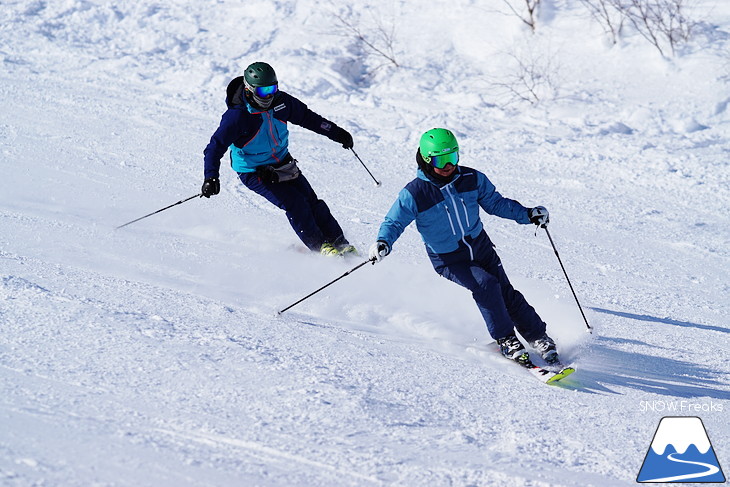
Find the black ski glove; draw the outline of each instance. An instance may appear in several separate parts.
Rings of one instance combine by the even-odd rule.
[[[279,178],[278,174],[273,166],[269,165],[256,166],[256,172],[258,176],[263,182],[268,183],[279,183]]]
[[[219,194],[220,190],[220,182],[218,178],[206,178],[202,186],[201,191],[203,197],[209,198],[210,196]]]
[[[543,228],[547,227],[549,220],[549,212],[545,207],[541,206],[536,207],[532,208],[528,211],[530,222]]]
[[[335,141],[341,144],[344,149],[350,149],[353,147],[354,143],[352,135],[347,131],[345,129],[339,128],[339,130],[335,137]]]

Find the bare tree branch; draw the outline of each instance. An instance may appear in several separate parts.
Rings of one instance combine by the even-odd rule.
[[[689,40],[695,23],[687,15],[687,0],[580,0],[583,5],[587,7],[593,16],[611,36],[614,43],[618,40],[624,21],[628,20],[637,32],[655,47],[664,58],[667,47],[674,56],[678,45]]]
[[[626,16],[622,11],[612,6],[608,0],[579,0],[586,7],[587,7],[593,17],[610,37],[613,44],[617,44]]]
[[[341,35],[352,37],[365,46],[367,50],[373,54],[386,60],[385,62],[374,69],[376,71],[386,65],[391,64],[396,67],[400,67],[395,55],[395,28],[393,25],[390,30],[387,30],[379,19],[374,19],[376,26],[375,30],[367,29],[360,24],[357,20],[352,21],[340,12],[334,12],[333,14],[340,26],[345,32]]]
[[[511,2],[511,0],[502,0],[512,12],[516,16],[524,23],[529,26],[532,32],[534,32],[536,27],[536,12],[540,4],[541,0],[524,0],[525,6],[525,12],[522,12],[515,7]]]
[[[507,96],[507,101],[504,106],[516,101],[524,101],[536,106],[543,100],[544,95],[556,90],[554,78],[556,70],[553,61],[553,57],[549,55],[538,55],[531,51],[526,53],[519,53],[511,52],[506,54],[514,61],[515,67],[499,79],[490,80],[490,86],[504,90]]]

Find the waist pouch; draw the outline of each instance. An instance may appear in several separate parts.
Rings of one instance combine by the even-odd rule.
[[[285,182],[296,179],[301,173],[301,172],[297,165],[297,160],[288,154],[284,161],[278,164],[272,165],[266,165],[257,167],[256,170],[260,178],[266,182],[273,183]]]

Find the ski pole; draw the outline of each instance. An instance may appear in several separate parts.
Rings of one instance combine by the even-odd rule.
[[[280,315],[291,308],[307,299],[343,278],[365,265],[375,261],[366,260],[353,268],[346,272],[342,275],[326,284],[318,289],[281,310],[277,311],[277,315]]]
[[[592,333],[592,327],[589,325],[585,315],[569,278],[566,271],[552,238],[549,231],[548,232],[547,226],[542,226],[545,230],[553,249],[564,274],[577,304],[586,326],[589,333]]]
[[[136,222],[163,211],[175,206],[183,203],[197,197],[201,197],[203,193],[199,193],[195,195],[183,200],[151,213],[126,223],[115,228],[119,229]]]
[[[376,186],[380,186],[381,184],[373,175],[369,169],[367,167],[362,160],[354,150],[352,147],[350,149],[356,157],[366,170],[370,176],[374,181],[376,185]]]

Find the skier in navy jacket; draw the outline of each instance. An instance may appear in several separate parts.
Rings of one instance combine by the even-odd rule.
[[[272,67],[266,63],[256,62],[247,67],[243,76],[235,78],[228,84],[226,102],[228,108],[204,152],[204,182],[200,193],[207,198],[220,192],[219,172],[221,159],[230,148],[232,166],[245,186],[285,211],[292,228],[308,249],[327,255],[357,255],[357,251],[346,239],[340,226],[323,200],[319,199],[288,151],[288,121],[337,141],[346,149],[353,148],[353,139],[350,133],[314,112],[298,99],[278,89],[278,80]]]
[[[530,363],[529,355],[515,333],[515,328],[542,356],[548,364],[559,364],[555,343],[546,333],[546,325],[519,291],[515,290],[509,281],[491,241],[485,232],[479,214],[480,207],[488,213],[524,224],[548,225],[549,220],[548,211],[542,206],[528,209],[516,201],[503,197],[485,175],[477,170],[459,165],[459,150],[457,140],[450,130],[438,128],[425,132],[421,137],[416,157],[418,166],[417,177],[402,189],[380,227],[376,242],[371,246],[369,254],[370,260],[377,263],[389,254],[395,242],[411,222],[415,221],[433,266],[438,274],[470,290],[491,336],[496,340],[504,356],[524,364]]]

